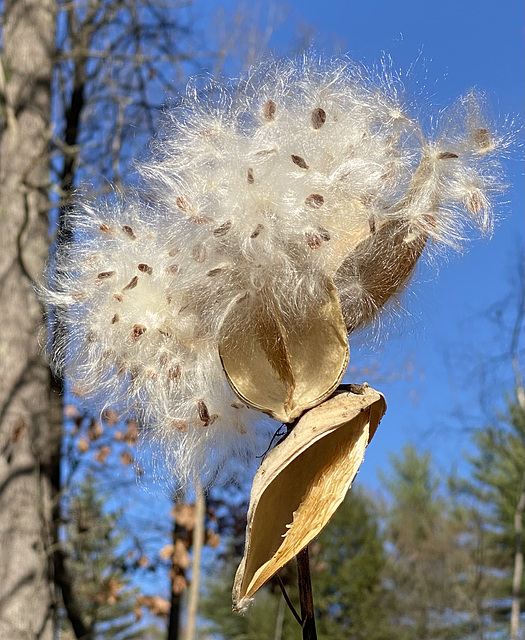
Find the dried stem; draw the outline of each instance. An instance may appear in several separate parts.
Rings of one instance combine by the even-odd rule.
[[[312,591],[308,547],[305,547],[297,556],[299,596],[300,600],[303,634],[303,640],[317,640]]]

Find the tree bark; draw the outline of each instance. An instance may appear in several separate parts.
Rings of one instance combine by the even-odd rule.
[[[199,597],[202,549],[204,544],[205,524],[205,512],[206,506],[204,493],[200,483],[196,481],[195,523],[193,530],[193,549],[191,575],[191,580],[188,595],[187,621],[184,640],[194,640],[196,636],[196,629]]]
[[[48,225],[47,214],[49,179],[48,145],[51,123],[51,91],[55,44],[56,0],[4,0],[3,47],[0,72],[0,112],[3,121],[0,136],[0,415],[0,637],[4,640],[35,639],[52,640],[55,599],[49,548],[54,542],[53,503],[53,485],[60,442],[56,413],[60,402],[53,394],[50,375],[41,344],[45,337],[41,308],[34,291],[34,285],[41,277],[48,250]]]

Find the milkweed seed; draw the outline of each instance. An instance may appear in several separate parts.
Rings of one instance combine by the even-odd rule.
[[[254,239],[258,237],[263,229],[264,229],[264,226],[260,223],[259,223],[251,234],[249,238]]]
[[[176,366],[170,367],[170,368],[168,372],[168,379],[171,381],[179,381],[181,377],[181,368],[179,364],[174,365]]]
[[[479,192],[475,191],[470,194],[467,200],[467,206],[468,210],[472,213],[477,213],[482,209],[483,205],[483,200]]]
[[[162,335],[167,338],[171,338],[172,336],[171,332],[166,328],[157,328],[157,331]]]
[[[186,421],[182,419],[175,419],[171,421],[171,426],[175,429],[181,433],[185,433],[187,431],[188,427],[187,421]]]
[[[123,289],[123,291],[127,291],[132,289],[136,287],[138,283],[138,276],[134,276],[131,280]]]
[[[374,217],[372,215],[368,220],[369,227],[371,235],[376,233],[376,221]]]
[[[297,155],[293,154],[292,153],[291,158],[294,164],[303,169],[307,169],[310,167],[309,166],[303,158]]]
[[[227,221],[221,225],[213,231],[213,235],[217,237],[223,236],[224,235],[228,233],[232,226],[232,222],[231,221]]]
[[[266,120],[270,121],[274,120],[276,111],[276,104],[273,100],[269,100],[264,104],[263,114]]]
[[[169,250],[168,255],[171,257],[173,257],[179,254],[180,253],[180,249],[176,248],[173,248]]]
[[[479,128],[475,130],[473,135],[475,144],[477,145],[480,150],[484,150],[489,148],[491,144],[490,134],[488,130],[484,128]]]
[[[194,246],[192,250],[192,254],[193,258],[196,262],[202,263],[206,260],[207,256],[207,251],[206,247],[202,244],[197,244],[199,245]]]
[[[123,296],[120,294],[119,293],[115,293],[114,295],[113,293],[113,298],[119,302],[123,302]]]
[[[120,318],[118,314],[116,313],[115,313],[111,321],[111,324],[115,324],[115,323],[119,322]]]
[[[255,156],[258,157],[264,157],[278,152],[276,148],[271,148],[273,149],[262,150],[255,153]]]
[[[97,275],[97,279],[100,280],[106,279],[109,278],[115,274],[115,271],[105,271],[107,272],[102,272]]]
[[[211,218],[207,216],[193,215],[189,217],[189,222],[190,222],[197,225],[204,225],[208,224],[213,221],[212,220]]]
[[[443,152],[438,155],[438,159],[454,159],[459,157],[458,155],[452,152],[446,151],[447,152]]]
[[[254,182],[254,175],[253,168],[249,167],[247,171],[247,180],[248,184],[253,184]]]
[[[186,197],[184,196],[178,196],[176,200],[176,204],[178,208],[185,212],[189,211],[189,203]]]
[[[311,117],[312,125],[314,129],[320,129],[326,121],[326,112],[321,108],[317,108],[313,110]]]
[[[169,275],[174,275],[178,273],[179,269],[179,265],[177,264],[173,264],[167,267],[166,266],[165,272]]]
[[[324,203],[324,198],[322,195],[318,194],[310,194],[305,200],[305,204],[310,207],[316,209],[321,207]]]
[[[135,324],[134,326],[133,324],[132,337],[131,335],[132,341],[136,342],[147,330],[147,327],[141,324]]]
[[[123,227],[122,225],[122,229],[131,240],[136,240],[136,236],[132,228],[128,225],[124,225]]]
[[[197,402],[197,408],[199,417],[202,422],[204,426],[208,426],[210,423],[210,415],[207,407],[203,399],[199,399]]]
[[[206,276],[215,276],[219,274],[225,270],[221,267],[217,267],[207,272]]]
[[[139,265],[138,263],[138,270],[149,275],[151,275],[153,271],[152,267],[144,263],[140,263]]]
[[[319,234],[323,241],[329,241],[331,238],[331,236],[328,230],[323,227],[319,226],[318,229]]]
[[[99,228],[102,232],[110,235],[113,234],[113,230],[110,226],[105,223],[101,223],[99,227]]]
[[[305,235],[308,246],[313,250],[320,248],[322,244],[322,240],[321,236],[316,233],[312,231],[306,231]]]

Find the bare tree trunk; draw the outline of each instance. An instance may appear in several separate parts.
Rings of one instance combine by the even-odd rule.
[[[185,635],[185,640],[194,640],[196,636],[196,630],[199,595],[202,550],[204,541],[205,503],[204,491],[197,480],[196,485],[195,522],[193,532],[193,546],[191,582],[189,587],[188,600],[187,621]]]
[[[48,249],[48,224],[46,212],[48,203],[49,167],[48,143],[51,119],[51,87],[55,42],[56,0],[4,0],[0,92],[2,127],[0,141],[0,417],[0,637],[4,640],[37,639],[52,640],[55,599],[51,564],[48,550],[54,536],[52,493],[60,438],[50,416],[51,403],[56,413],[57,402],[52,397],[50,374],[39,341],[44,337],[41,308],[32,286],[40,278]]]

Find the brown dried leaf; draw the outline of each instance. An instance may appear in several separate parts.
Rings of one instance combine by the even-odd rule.
[[[364,385],[360,394],[346,392],[338,394],[306,413],[298,422],[288,437],[268,454],[257,473],[252,487],[246,534],[245,552],[235,578],[233,593],[234,608],[241,611],[258,589],[321,532],[343,500],[353,481],[363,460],[366,447],[386,410],[384,396]]]
[[[331,395],[339,383],[348,364],[349,352],[346,331],[336,290],[330,281],[327,285],[325,300],[310,309],[303,319],[282,316],[270,291],[256,299],[248,296],[239,301],[227,320],[219,351],[224,369],[232,388],[245,403],[268,414],[281,422],[291,422],[309,408],[318,404]],[[252,327],[251,331],[246,331],[246,326]]]

